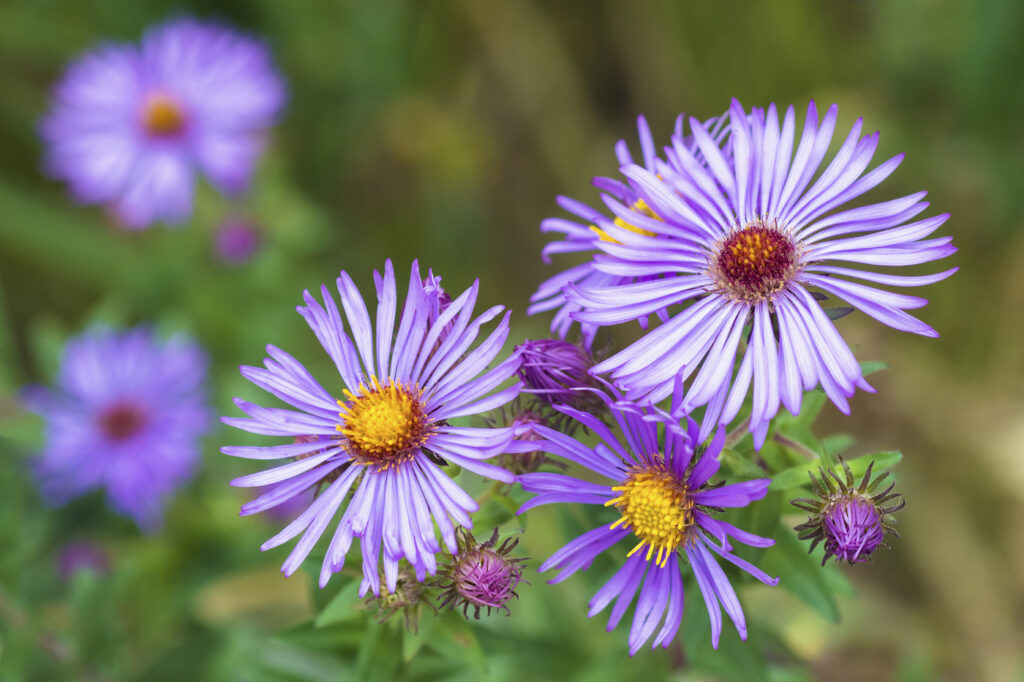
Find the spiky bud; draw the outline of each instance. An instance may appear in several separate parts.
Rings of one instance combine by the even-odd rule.
[[[825,552],[823,564],[831,557],[853,563],[866,561],[879,546],[890,547],[885,540],[887,532],[899,537],[892,525],[891,515],[904,507],[902,495],[892,492],[896,482],[891,480],[882,492],[874,492],[892,475],[887,471],[872,479],[873,461],[869,465],[858,485],[848,464],[841,460],[845,475],[842,477],[830,468],[819,468],[819,478],[809,473],[816,499],[801,498],[791,501],[793,505],[811,513],[810,519],[795,527],[801,540],[812,539],[810,552],[823,540]]]
[[[518,538],[508,538],[497,547],[499,533],[496,527],[488,541],[479,545],[471,532],[461,526],[457,532],[457,554],[451,555],[440,571],[436,586],[443,590],[440,599],[440,606],[455,609],[461,606],[465,616],[469,618],[469,610],[473,608],[473,618],[479,618],[481,609],[486,608],[489,615],[493,609],[503,609],[508,613],[507,602],[518,595],[514,590],[522,580],[522,569],[520,565],[526,558],[512,558],[508,556],[518,543]]]

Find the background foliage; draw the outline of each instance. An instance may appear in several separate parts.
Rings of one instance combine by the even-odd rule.
[[[420,679],[625,679],[922,680],[1020,679],[1024,598],[1024,354],[1020,349],[1024,287],[1024,92],[1019,75],[1024,67],[1024,5],[1016,0],[693,2],[328,2],[40,2],[0,3],[0,456],[0,680],[287,680],[392,679],[401,670]],[[879,192],[893,197],[928,188],[935,212],[951,211],[961,274],[930,289],[924,318],[944,334],[936,342],[902,335],[856,315],[841,322],[860,358],[885,360],[895,369],[872,377],[878,395],[858,394],[849,420],[825,406],[818,428],[854,432],[859,442],[849,454],[899,448],[905,455],[898,476],[909,505],[899,518],[903,540],[866,566],[828,571],[821,591],[790,552],[764,556],[767,571],[797,576],[792,589],[742,591],[755,631],[746,647],[730,632],[715,658],[693,643],[707,640],[700,599],[690,597],[682,647],[626,658],[624,633],[604,634],[603,619],[585,620],[585,604],[604,568],[550,587],[531,570],[575,530],[546,508],[532,513],[522,547],[532,556],[530,582],[509,619],[498,615],[467,628],[457,616],[435,619],[414,638],[391,626],[366,626],[341,583],[320,594],[304,574],[286,580],[276,572],[286,550],[256,551],[278,522],[236,516],[243,495],[225,484],[249,469],[215,450],[238,436],[221,429],[208,439],[203,470],[171,508],[163,535],[146,539],[93,498],[48,511],[25,474],[41,427],[15,403],[19,385],[51,379],[63,340],[95,321],[189,330],[212,352],[215,408],[229,414],[232,395],[253,396],[236,367],[260,361],[264,343],[274,342],[321,371],[328,364],[294,309],[301,291],[349,270],[363,288],[389,255],[400,272],[417,256],[457,290],[482,277],[482,304],[506,303],[516,312],[514,337],[543,335],[547,321],[523,316],[528,294],[550,272],[540,262],[539,220],[556,212],[555,193],[594,199],[590,176],[615,172],[612,144],[620,137],[634,140],[634,116],[643,112],[662,141],[678,111],[709,117],[726,108],[732,95],[748,105],[839,101],[841,129],[863,114],[867,130],[881,129],[880,159],[905,150],[908,159]],[[101,210],[73,206],[61,187],[41,177],[35,125],[64,63],[104,38],[135,40],[147,25],[181,11],[226,19],[268,39],[290,84],[291,102],[249,197],[233,206],[206,189],[190,225],[135,234],[115,229]],[[230,213],[256,220],[266,234],[264,250],[246,266],[228,267],[217,260],[210,240],[216,224]],[[102,544],[113,557],[110,574],[78,573],[69,584],[58,579],[54,560],[62,543],[85,538]]]

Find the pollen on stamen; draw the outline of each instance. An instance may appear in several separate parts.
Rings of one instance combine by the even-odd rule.
[[[776,225],[756,221],[732,233],[722,241],[710,259],[709,272],[722,290],[733,298],[746,301],[756,301],[769,299],[789,282],[797,271],[798,264],[797,251],[793,241],[785,231]]]
[[[374,376],[369,387],[360,384],[358,395],[346,390],[347,401],[338,400],[342,410],[339,415],[343,421],[335,427],[345,436],[347,450],[357,465],[374,465],[379,469],[388,469],[410,460],[431,433],[430,424],[418,389],[394,383],[381,384]]]
[[[694,522],[693,509],[694,505],[683,481],[665,469],[657,466],[649,466],[633,470],[621,486],[612,487],[620,496],[606,502],[605,506],[616,506],[623,516],[611,526],[612,530],[619,527],[630,529],[641,541],[627,554],[631,556],[646,547],[645,560],[650,561],[653,557],[658,566],[665,566],[671,553],[687,541],[689,530]]]
[[[636,226],[619,217],[615,217],[614,223],[617,227],[640,235],[656,237],[656,233]],[[632,210],[651,218],[658,220],[660,219],[643,199],[638,199],[631,207]],[[596,225],[590,225],[589,229],[597,235],[601,241],[618,244],[620,242],[609,235],[607,232]]]
[[[161,93],[155,93],[146,99],[142,109],[142,126],[148,135],[159,138],[176,136],[184,130],[186,122],[186,117],[183,107],[176,99]]]

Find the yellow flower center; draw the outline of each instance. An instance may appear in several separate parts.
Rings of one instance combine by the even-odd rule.
[[[656,233],[636,226],[629,223],[617,216],[614,220],[614,224],[618,227],[640,235],[649,236],[656,236]],[[630,207],[635,211],[655,219],[661,220],[646,203],[643,199],[640,199]],[[595,225],[590,225],[589,229],[593,232],[598,235],[601,241],[618,244],[619,242],[602,229]]]
[[[693,502],[688,496],[685,484],[670,472],[659,466],[635,468],[627,477],[623,485],[611,488],[620,495],[604,504],[617,507],[623,517],[611,525],[612,529],[622,526],[631,530],[641,540],[627,555],[631,556],[645,546],[647,547],[646,560],[650,560],[656,553],[656,561],[659,566],[665,566],[669,556],[678,546],[686,541],[689,527],[694,523]]]
[[[149,96],[144,104],[142,114],[142,121],[144,129],[151,137],[167,137],[176,135],[184,129],[186,120],[185,113],[179,102],[166,95],[158,93]]]
[[[345,389],[346,401],[337,401],[342,410],[339,414],[343,422],[336,427],[345,437],[348,445],[347,450],[358,465],[375,465],[380,469],[387,469],[409,461],[431,433],[430,425],[422,403],[420,390],[393,383],[382,384],[373,376],[370,388],[360,384],[358,396]]]

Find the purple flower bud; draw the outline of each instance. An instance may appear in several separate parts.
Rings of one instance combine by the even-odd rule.
[[[423,282],[424,292],[428,303],[427,307],[429,316],[430,323],[433,324],[444,311],[452,301],[451,297],[441,285],[441,277],[434,275],[432,268]]]
[[[61,579],[65,581],[69,580],[78,572],[82,570],[90,570],[101,575],[110,572],[110,560],[105,550],[98,544],[87,541],[75,541],[67,544],[61,548],[57,558],[57,568]]]
[[[865,560],[884,540],[884,531],[880,514],[870,499],[853,496],[841,498],[827,508],[824,517],[826,552],[840,559],[852,563]]]
[[[871,476],[874,462],[869,465],[859,485],[855,485],[855,479],[847,463],[842,461],[845,476],[841,477],[831,468],[820,468],[820,480],[811,473],[810,477],[817,499],[803,498],[791,501],[793,505],[813,514],[806,522],[796,527],[801,539],[812,539],[811,551],[823,540],[825,551],[823,564],[831,557],[853,563],[866,561],[879,546],[889,547],[885,540],[887,532],[899,537],[892,525],[890,515],[903,508],[904,502],[900,494],[892,492],[896,482],[891,482],[883,491],[874,493],[891,474],[886,471],[872,480]]]
[[[494,609],[503,609],[508,613],[507,602],[518,595],[514,590],[522,580],[521,564],[526,558],[511,558],[507,555],[517,546],[518,539],[507,538],[500,546],[496,547],[499,533],[497,527],[487,542],[478,544],[470,531],[460,527],[457,536],[458,554],[450,556],[447,565],[443,567],[436,585],[444,590],[441,599],[441,606],[455,609],[461,605],[464,614],[468,619],[470,607],[474,610],[473,618],[479,618],[481,609],[486,607],[488,615]]]
[[[591,402],[591,392],[578,390],[597,387],[596,380],[588,373],[594,362],[585,350],[574,344],[559,339],[543,339],[541,340],[528,340],[518,347],[522,352],[522,363],[519,370],[519,376],[526,386],[526,390],[549,404],[570,404],[578,407],[581,402]]]
[[[262,231],[255,225],[245,220],[237,218],[228,218],[221,223],[215,236],[215,244],[217,253],[224,262],[231,265],[239,265],[249,260],[260,250],[263,240]]]

